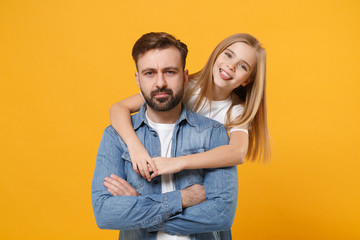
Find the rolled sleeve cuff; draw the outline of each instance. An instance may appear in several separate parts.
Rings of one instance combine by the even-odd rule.
[[[164,210],[164,214],[166,214],[166,218],[179,212],[182,212],[182,204],[181,193],[178,189],[177,191],[168,192],[163,194],[163,199]]]
[[[178,189],[177,191],[168,192],[163,194],[162,197],[163,206],[164,210],[164,214],[163,218],[165,222],[169,217],[176,214],[177,213],[182,212],[182,204],[181,193]],[[163,230],[164,226],[164,222],[158,224],[148,228],[146,229],[150,232],[160,231]]]

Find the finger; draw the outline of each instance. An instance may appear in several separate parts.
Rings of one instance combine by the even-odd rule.
[[[143,178],[148,179],[148,176],[147,178],[146,172],[148,171],[147,167],[144,166],[147,166],[143,164],[145,163],[140,163],[138,166],[140,173],[140,174]]]
[[[138,169],[138,166],[136,162],[133,162],[133,168],[136,173],[140,175],[140,173]]]
[[[126,193],[123,189],[119,188],[115,185],[110,183],[111,182],[104,182],[104,186],[107,187],[108,191],[112,193],[112,194],[118,196],[127,194]],[[110,190],[112,191],[109,191]]]
[[[127,181],[116,175],[112,174],[111,177],[112,179],[118,183],[118,184],[127,189],[130,191],[134,191],[132,190],[136,191]]]
[[[149,181],[151,180],[149,171],[147,166],[147,162],[143,162],[143,166],[144,174],[145,176],[143,177]]]
[[[150,173],[155,171],[152,170],[152,168],[149,163],[147,166],[149,170]]]
[[[110,179],[110,180],[114,180],[116,182],[120,182],[118,183],[125,185],[123,184],[128,184],[128,182],[122,178],[114,174],[111,174]]]
[[[114,196],[119,196],[116,192],[109,188],[106,190],[109,192]]]
[[[150,172],[152,172],[151,176],[149,177],[152,179],[156,177],[157,175],[158,177],[158,173],[155,173],[154,170],[153,172],[151,167],[148,163],[148,168]]]
[[[119,177],[115,175],[111,175],[111,178],[105,178],[105,183],[107,183],[107,187],[109,187],[111,188],[119,194],[122,195],[127,195],[129,191],[128,192],[128,187],[123,183],[125,183],[129,184],[126,181]]]
[[[146,178],[144,169],[141,167],[139,167],[140,175],[144,178]]]
[[[138,194],[136,190],[125,180],[120,177],[117,176],[113,174],[112,176],[111,174],[111,178],[114,179],[115,182],[116,180],[119,185],[120,183],[122,188],[126,188],[126,192],[131,196],[138,196]]]
[[[159,176],[157,174],[153,173],[152,172],[151,179],[152,179],[156,177],[157,176]]]
[[[148,158],[148,163],[151,167],[152,171],[157,174],[158,172],[158,170],[154,161],[151,157],[149,160]]]
[[[111,182],[111,180],[106,181],[104,182],[104,186],[111,189],[116,192],[120,195],[122,195],[124,193],[122,189],[120,188],[122,187],[119,187]]]

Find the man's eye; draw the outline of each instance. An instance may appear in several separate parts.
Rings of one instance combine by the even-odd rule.
[[[153,75],[153,72],[147,72],[143,75],[149,76]]]
[[[171,74],[175,74],[175,71],[169,71],[166,73]]]

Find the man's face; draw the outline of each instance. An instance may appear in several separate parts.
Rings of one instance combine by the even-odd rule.
[[[179,50],[174,47],[171,47],[166,49],[156,49],[148,51],[141,57],[139,59],[137,63],[138,71],[135,75],[137,83],[140,88],[145,100],[149,107],[157,111],[169,111],[179,104],[183,96],[184,86],[188,79],[188,74],[186,70],[184,72],[181,61],[181,56]]]

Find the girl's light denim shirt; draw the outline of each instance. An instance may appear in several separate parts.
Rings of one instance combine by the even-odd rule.
[[[169,234],[176,235],[190,235],[191,240],[231,239],[230,229],[234,219],[237,202],[238,188],[237,167],[210,169],[185,170],[174,174],[175,191],[162,194],[161,189],[161,176],[157,176],[149,182],[134,172],[126,145],[114,129],[110,126],[105,129],[98,151],[92,185],[92,203],[97,225],[103,229],[115,229],[120,231],[119,239],[129,240],[136,239],[156,239],[157,231],[164,231]],[[220,123],[202,116],[187,109],[182,104],[182,112],[173,130],[171,154],[174,157],[199,153],[210,150],[219,146],[228,144],[229,139],[226,129]],[[132,116],[132,124],[137,135],[152,157],[160,156],[160,142],[157,132],[150,127],[145,116],[146,104],[144,104],[138,113]],[[104,179],[112,174],[117,175],[129,182],[141,196],[113,196],[104,185]],[[206,201],[197,205],[183,209],[180,190],[195,184],[203,184],[206,192]]]

